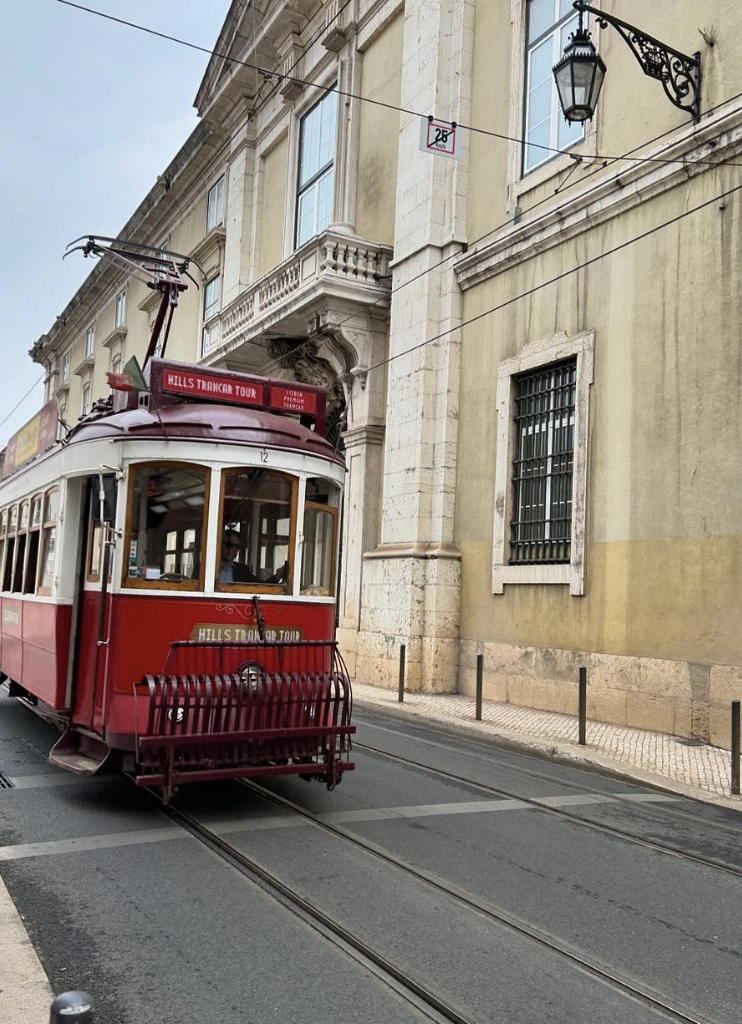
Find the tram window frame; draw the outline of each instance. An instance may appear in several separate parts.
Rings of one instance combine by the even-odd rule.
[[[5,508],[0,513],[0,583],[2,583],[4,576],[4,561],[7,538],[7,533],[8,515],[9,509]]]
[[[16,552],[12,578],[11,593],[24,594],[25,569],[27,560],[30,513],[30,499],[25,499],[20,502],[19,509]]]
[[[23,594],[35,594],[37,590],[37,584],[40,562],[39,558],[41,545],[41,524],[43,500],[43,495],[39,493],[32,497],[30,505],[30,514],[28,528],[28,539],[23,579]]]
[[[167,590],[177,590],[189,592],[204,593],[206,575],[205,570],[209,521],[212,471],[211,467],[198,463],[192,463],[173,460],[151,460],[131,464],[128,469],[126,505],[126,513],[121,581],[121,585],[129,589],[154,591]],[[169,469],[196,470],[204,473],[204,502],[202,507],[201,540],[199,567],[199,574],[197,578],[180,581],[172,580],[150,579],[129,576],[129,553],[131,552],[135,485],[138,470],[156,469],[160,470]]]
[[[56,543],[59,509],[59,487],[52,487],[45,492],[42,505],[42,527],[41,556],[39,564],[37,592],[38,596],[51,596],[54,583],[54,573],[56,553]],[[51,572],[47,574],[47,561],[51,556]],[[48,575],[50,580],[47,586],[44,582]],[[51,553],[48,549],[52,546]]]
[[[331,494],[337,504],[333,505],[328,501],[315,501],[305,498],[302,520],[302,535],[303,539],[301,563],[301,573],[299,583],[299,594],[303,597],[310,597],[335,598],[337,582],[338,558],[338,547],[342,494],[340,486],[329,478],[319,477],[307,478],[307,486],[313,479],[328,486],[328,499]],[[319,588],[320,584],[305,585],[304,579],[305,571],[305,563],[308,556],[309,546],[307,538],[306,514],[308,510],[332,515],[333,524],[330,563],[330,579],[327,593],[310,592]]]
[[[8,509],[7,548],[5,554],[5,563],[3,571],[2,592],[7,593],[12,592],[12,586],[14,571],[15,556],[17,548],[18,505],[14,504]]]
[[[295,554],[297,529],[299,478],[290,473],[272,469],[266,470],[266,474],[288,481],[291,486],[290,505],[289,535],[287,547],[288,574],[286,580],[274,583],[268,582],[226,582],[219,579],[223,534],[230,529],[226,524],[225,509],[225,489],[229,474],[256,470],[262,467],[250,465],[228,466],[221,469],[218,517],[219,531],[214,572],[214,590],[221,593],[293,595],[294,590]],[[260,526],[258,532],[258,553],[265,534]],[[240,545],[240,557],[245,554],[244,544]],[[256,567],[251,567],[254,572]],[[242,562],[248,567],[248,563]]]

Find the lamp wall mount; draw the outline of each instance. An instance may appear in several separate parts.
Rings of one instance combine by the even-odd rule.
[[[661,82],[666,95],[675,106],[691,114],[696,123],[700,118],[701,80],[701,56],[699,51],[692,56],[680,52],[635,27],[580,0],[575,0],[573,6],[581,15],[587,12],[592,13],[601,29],[611,25],[617,30],[632,51],[644,73],[648,76]]]

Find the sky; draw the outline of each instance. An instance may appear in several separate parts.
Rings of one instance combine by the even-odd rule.
[[[192,104],[209,60],[208,55],[65,6],[57,0],[4,0],[0,32],[0,84],[4,101],[0,146],[0,414],[0,448],[43,404],[42,368],[32,361],[27,351],[51,326],[95,264],[76,253],[62,263],[66,243],[88,233],[116,236],[199,121]],[[212,49],[229,7],[229,0],[79,0],[85,5]],[[14,413],[15,404],[33,386],[31,392]]]

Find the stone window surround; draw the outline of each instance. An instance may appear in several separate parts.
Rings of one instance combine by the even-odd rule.
[[[127,287],[125,286],[117,291],[114,299],[114,329],[120,328],[126,324]],[[121,303],[119,301],[123,295]],[[122,309],[122,315],[119,314]]]
[[[587,331],[571,336],[561,332],[527,345],[520,354],[501,363],[498,370],[496,405],[498,416],[497,434],[493,539],[492,593],[503,594],[505,584],[556,584],[569,585],[572,596],[584,595],[584,578],[589,400],[589,389],[593,382],[595,331]],[[514,392],[513,378],[519,374],[575,356],[577,361],[576,380],[571,549],[570,563],[549,565],[509,565],[507,561],[508,539],[512,508],[512,491],[511,470],[516,442],[514,426],[513,402]]]
[[[228,184],[227,180],[228,176],[224,169],[221,169],[206,189],[206,233],[207,235],[216,228],[224,225],[225,221],[225,212],[227,208],[228,195],[227,194]],[[222,185],[221,208],[221,216],[210,225],[209,222],[209,203],[211,194],[218,186],[221,181]]]
[[[519,205],[522,196],[555,176],[564,172],[574,166],[574,157],[594,157],[597,153],[597,116],[587,123],[584,137],[567,150],[524,174],[523,169],[523,143],[517,141],[510,141],[508,149],[508,173],[507,204],[508,210],[515,210]],[[511,25],[512,29],[510,109],[508,134],[512,140],[519,140],[525,138],[525,94],[527,31],[527,7],[529,0],[511,0]],[[597,27],[594,23],[590,28],[593,33]]]

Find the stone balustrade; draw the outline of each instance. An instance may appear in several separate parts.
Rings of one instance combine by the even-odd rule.
[[[305,293],[315,294],[324,282],[331,286],[335,295],[347,289],[347,298],[368,307],[389,295],[392,280],[387,279],[392,252],[390,247],[328,230],[304,246],[251,286],[220,313],[221,334],[218,345],[231,345],[241,336],[253,336],[260,331],[263,321],[281,313],[282,306],[294,308]]]

